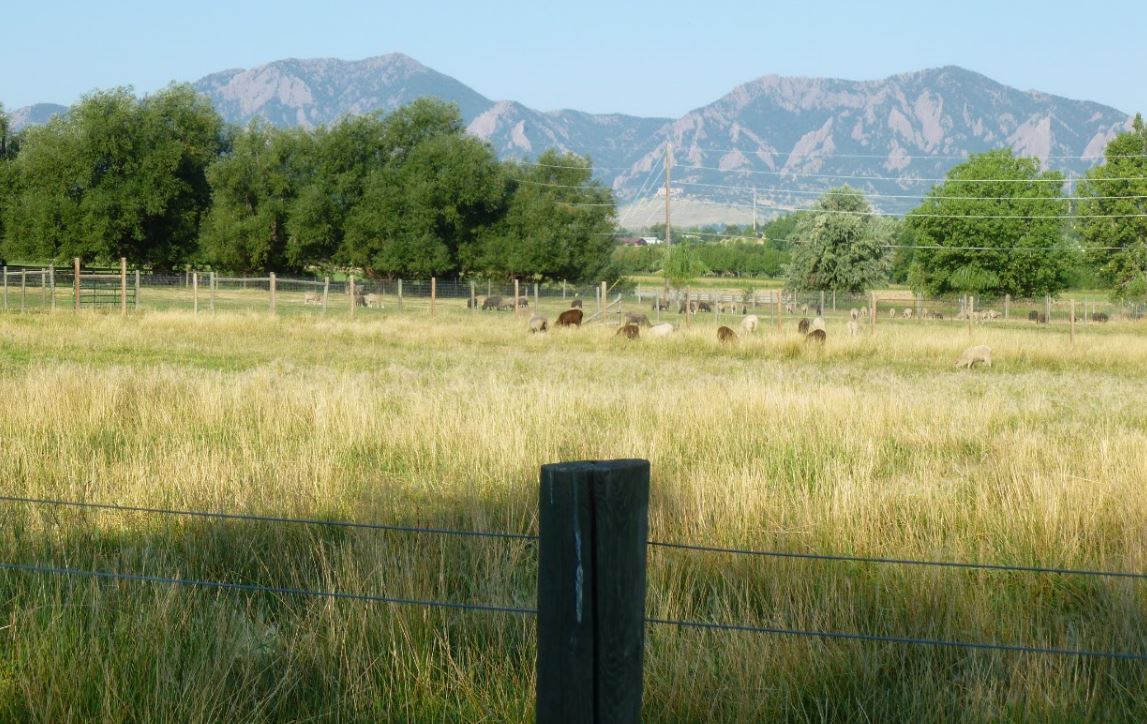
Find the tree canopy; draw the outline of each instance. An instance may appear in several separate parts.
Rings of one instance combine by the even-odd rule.
[[[888,243],[890,236],[889,224],[875,215],[861,192],[846,186],[829,191],[816,202],[811,209],[800,216],[793,229],[792,257],[786,281],[787,288],[801,291],[824,290],[860,293],[884,281],[889,265]]]
[[[1092,261],[1101,277],[1120,296],[1139,297],[1147,296],[1147,129],[1140,114],[1135,116],[1131,131],[1120,134],[1107,145],[1104,163],[1090,171],[1080,190],[1078,226],[1088,258]]]
[[[915,290],[933,294],[960,292],[1007,294],[1024,297],[1056,293],[1067,286],[1075,253],[1064,241],[1067,206],[1061,192],[1064,177],[1056,172],[1041,172],[1039,159],[1013,156],[1009,150],[998,150],[974,156],[949,171],[944,182],[934,188],[917,208],[907,215],[906,222],[918,245],[914,252],[907,279]]]

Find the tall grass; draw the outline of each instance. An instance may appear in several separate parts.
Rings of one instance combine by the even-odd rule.
[[[698,324],[669,339],[625,343],[603,327],[530,336],[506,315],[377,316],[357,321],[152,312],[127,318],[65,314],[0,317],[0,470],[4,494],[165,507],[534,533],[538,466],[560,460],[643,456],[653,462],[652,539],[764,549],[1147,571],[1147,410],[1143,406],[1147,336],[1131,324],[1087,329],[1070,348],[1063,332],[1017,325],[968,331],[957,324],[880,324],[877,335],[849,338],[834,328],[823,351],[770,328],[733,346],[717,345],[714,324]],[[0,575],[0,720],[529,720],[532,716],[534,623],[531,618],[8,572]],[[1147,719],[1147,666],[1142,663],[711,632],[651,626],[646,657],[645,717],[648,721],[1097,719]],[[652,617],[1147,653],[1147,584],[1142,581],[735,557],[652,548],[647,612]],[[536,559],[534,545],[310,526],[208,521],[3,503],[3,561],[414,598],[533,607]],[[992,369],[955,370],[951,363],[972,342],[994,347]]]

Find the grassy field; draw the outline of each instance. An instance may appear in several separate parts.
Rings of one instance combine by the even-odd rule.
[[[1064,326],[880,323],[875,336],[847,337],[833,318],[824,349],[809,348],[786,323],[724,347],[716,343],[716,320],[704,318],[670,339],[623,342],[607,326],[529,336],[522,319],[446,305],[435,320],[414,310],[319,316],[153,312],[127,316],[61,313],[0,316],[0,494],[171,508],[535,533],[538,467],[561,460],[644,457],[653,463],[650,535],[654,540],[792,551],[1147,572],[1147,328],[1135,322],[1088,326],[1070,347]],[[286,720],[529,721],[532,717],[534,618],[8,571],[0,573],[0,721],[282,721]],[[850,721],[1147,720],[1147,663],[651,627],[646,632],[645,721]],[[738,557],[652,548],[646,613],[651,617],[1107,651],[1147,652],[1147,581]],[[1,502],[0,559],[5,562],[529,608],[535,605],[536,545],[518,542],[87,510]],[[971,343],[993,347],[993,368],[956,371],[952,361]]]

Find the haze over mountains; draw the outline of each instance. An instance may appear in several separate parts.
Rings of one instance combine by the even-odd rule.
[[[1007,145],[1020,154],[1040,157],[1046,166],[1075,177],[1100,160],[1107,141],[1131,123],[1127,114],[1103,105],[1010,88],[976,73],[952,66],[907,73],[875,81],[765,76],[733,88],[727,95],[678,119],[583,113],[575,110],[538,111],[512,101],[494,101],[456,80],[398,53],[357,61],[326,59],[284,60],[249,69],[235,69],[209,75],[193,83],[229,122],[243,124],[258,117],[280,126],[329,124],[346,115],[393,110],[424,95],[456,103],[470,132],[490,143],[500,157],[530,159],[551,147],[591,156],[599,179],[612,186],[623,205],[622,217],[630,227],[656,221],[664,201],[657,198],[663,179],[666,142],[673,147],[674,223],[745,222],[751,220],[754,192],[759,213],[808,205],[825,189],[846,183],[870,193],[873,206],[892,213],[911,209],[945,171],[968,155]],[[15,127],[42,122],[65,108],[42,103],[12,113]]]

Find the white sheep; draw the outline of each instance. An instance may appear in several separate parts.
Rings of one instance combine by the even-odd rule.
[[[670,323],[667,322],[651,326],[647,332],[647,336],[652,337],[667,337],[673,334],[675,330],[674,326]]]
[[[991,348],[985,345],[978,345],[967,348],[956,362],[954,367],[962,367],[973,368],[976,363],[980,362],[991,368],[992,363],[991,358]]]
[[[383,309],[383,295],[371,293],[365,295],[364,299],[365,307],[372,308]]]
[[[817,330],[826,331],[826,324],[824,318],[818,315],[812,321],[810,325],[809,331]]]
[[[902,313],[903,319],[912,319],[913,315],[913,310],[910,308],[904,308]]]
[[[308,292],[304,294],[304,305],[322,305],[322,298],[320,294],[313,292]]]
[[[860,312],[856,307],[850,308],[849,313],[851,319],[856,320],[860,317]]]
[[[548,323],[546,317],[539,315],[533,315],[529,321],[529,329],[531,333],[542,332],[546,332],[548,328]]]
[[[860,332],[860,325],[858,321],[854,319],[848,320],[847,327],[848,331],[851,336],[857,336]]]
[[[751,334],[756,332],[759,326],[759,318],[755,315],[746,315],[741,322],[741,327],[744,332],[748,334]]]

